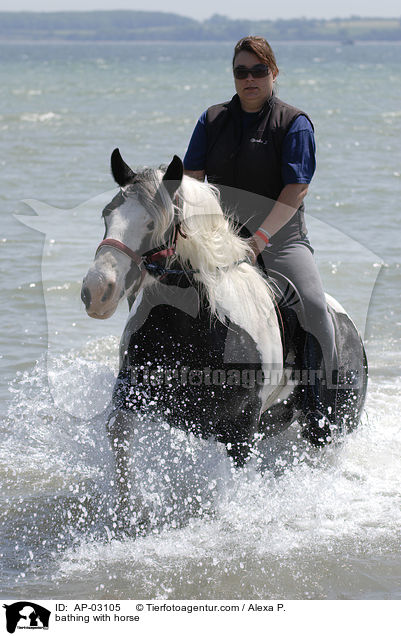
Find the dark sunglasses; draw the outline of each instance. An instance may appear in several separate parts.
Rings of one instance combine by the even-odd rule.
[[[260,78],[265,77],[269,74],[269,67],[264,64],[257,64],[252,67],[248,68],[244,66],[238,66],[233,69],[233,74],[236,79],[243,79],[247,78],[249,73],[250,73],[252,77],[256,78]]]

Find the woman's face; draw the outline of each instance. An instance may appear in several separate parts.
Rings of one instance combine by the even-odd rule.
[[[234,78],[236,91],[239,97],[241,103],[242,109],[248,112],[256,112],[260,110],[266,100],[271,96],[275,78],[270,70],[266,77],[259,78],[255,78],[249,73],[245,79],[238,79]],[[249,69],[258,64],[264,63],[254,54],[248,51],[240,51],[235,58],[234,67],[241,66]]]

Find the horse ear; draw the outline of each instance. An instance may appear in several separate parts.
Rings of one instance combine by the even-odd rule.
[[[111,156],[111,168],[112,174],[116,182],[122,187],[133,181],[136,175],[131,169],[124,161],[121,156],[119,149],[115,148]]]
[[[163,183],[167,190],[172,200],[175,193],[178,189],[181,184],[184,169],[182,161],[176,154],[174,156],[165,173],[163,177]]]

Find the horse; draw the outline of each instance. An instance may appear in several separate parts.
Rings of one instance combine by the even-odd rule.
[[[283,328],[274,287],[264,273],[254,264],[248,240],[241,237],[229,216],[222,211],[217,188],[184,175],[182,162],[176,155],[166,169],[146,169],[136,174],[124,161],[117,147],[111,155],[111,171],[120,191],[102,211],[106,234],[97,249],[94,261],[82,283],[81,296],[89,317],[106,320],[124,298],[129,300],[130,311],[120,343],[120,366],[112,397],[112,406],[107,428],[114,451],[119,482],[127,487],[128,444],[137,422],[147,417],[205,438],[213,437],[224,445],[235,466],[241,467],[247,462],[258,438],[282,432],[296,421],[305,427],[305,391],[301,374],[294,371],[296,337],[283,348]],[[336,392],[336,409],[328,404],[329,430],[321,431],[315,445],[323,445],[354,429],[359,422],[365,399],[367,382],[367,363],[363,344],[355,326],[343,307],[327,295],[328,307],[334,322],[339,363],[347,380]]]

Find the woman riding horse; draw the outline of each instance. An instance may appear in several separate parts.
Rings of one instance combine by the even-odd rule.
[[[274,84],[279,72],[273,50],[263,37],[249,36],[240,40],[234,48],[233,69],[236,92],[231,101],[211,106],[202,114],[197,123],[184,159],[185,174],[203,181],[206,174],[208,182],[218,185],[224,205],[233,211],[243,236],[251,237],[251,244],[259,264],[265,272],[273,270],[282,274],[294,284],[302,301],[303,313],[297,316],[308,335],[303,364],[311,372],[319,371],[323,356],[326,379],[326,390],[336,391],[334,383],[338,365],[333,323],[327,309],[327,304],[305,225],[303,201],[315,170],[315,145],[313,124],[304,112],[278,99],[274,92]],[[321,385],[316,373],[314,382],[309,381],[306,388],[307,412],[304,435],[313,442],[322,437],[322,425],[326,415],[321,398]],[[327,420],[324,431],[329,435]]]
[[[89,316],[99,319],[109,319],[124,298],[135,297],[120,343],[120,367],[114,390],[107,427],[115,457],[122,518],[131,523],[131,510],[142,509],[140,484],[135,465],[135,450],[150,433],[167,424],[205,438],[212,437],[224,444],[235,465],[240,467],[247,461],[260,436],[279,434],[294,422],[305,425],[305,406],[302,387],[294,378],[291,363],[294,347],[287,344],[289,354],[284,357],[279,317],[271,289],[260,269],[250,264],[252,250],[247,240],[241,238],[223,212],[216,187],[183,175],[183,163],[175,156],[166,171],[146,169],[136,174],[130,169],[116,148],[111,159],[112,173],[121,190],[103,210],[105,232],[96,252],[95,259],[83,281],[81,295]],[[366,394],[367,368],[363,345],[355,326],[343,307],[327,296],[330,314],[334,322],[340,368],[347,372],[348,381],[339,385],[335,412],[330,411],[330,397],[322,390],[321,398],[330,417],[331,440],[354,429],[359,422]],[[330,441],[322,427],[312,442],[320,446]]]

